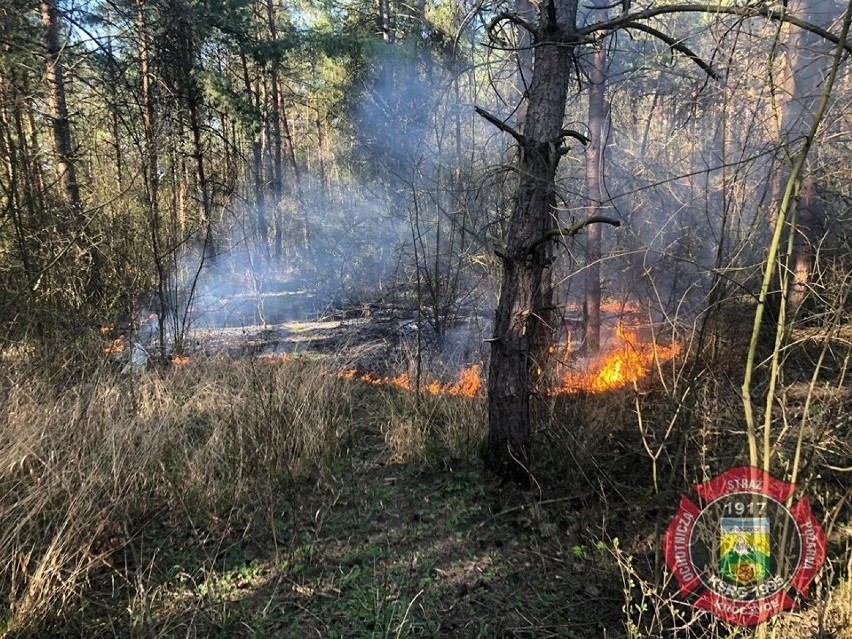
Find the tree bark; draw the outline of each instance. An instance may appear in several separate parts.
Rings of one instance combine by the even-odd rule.
[[[795,29],[787,53],[792,93],[784,108],[782,130],[789,143],[797,143],[810,127],[813,113],[820,97],[820,86],[830,59],[830,48],[819,38],[811,32]],[[792,282],[788,298],[788,310],[793,318],[799,312],[806,299],[816,256],[814,247],[818,244],[823,214],[817,197],[815,179],[811,168],[816,165],[818,150],[816,145],[812,150],[803,172],[793,224],[794,237]],[[832,5],[824,0],[793,0],[789,8],[792,15],[824,27],[829,25],[836,12]]]
[[[59,40],[60,18],[56,0],[41,0],[40,6],[41,18],[45,33],[48,92],[48,105],[55,148],[57,169],[62,195],[69,207],[71,219],[65,221],[74,226],[79,226],[79,218],[82,214],[82,202],[76,172],[72,139],[65,92],[64,68],[62,61],[62,51]]]
[[[253,188],[254,194],[254,205],[256,218],[257,230],[262,248],[262,255],[268,263],[270,256],[268,239],[269,228],[265,202],[263,172],[263,154],[261,124],[261,107],[260,90],[254,90],[250,77],[247,58],[245,52],[241,50],[240,54],[245,94],[251,97],[251,103],[255,110],[256,121],[252,122],[251,137]]]
[[[275,258],[280,261],[283,257],[283,243],[284,239],[282,214],[280,209],[283,192],[283,174],[282,165],[283,155],[280,104],[279,64],[277,50],[271,58],[269,80],[269,102],[270,114],[268,122],[268,137],[272,162],[272,199],[275,212],[274,251]],[[272,44],[277,47],[278,40],[275,5],[273,0],[266,0],[267,26]]]
[[[537,241],[557,225],[554,178],[561,154],[562,128],[574,46],[567,37],[575,31],[577,0],[550,0],[542,4],[538,28],[533,39],[536,53],[528,95],[528,109],[522,139],[518,171],[519,176],[510,217],[507,244],[503,258],[504,273],[496,315],[489,368],[488,393],[489,434],[486,464],[504,478],[529,486],[531,479],[530,393],[537,380],[542,316],[552,305],[552,289],[542,285],[550,265],[548,243]]]
[[[156,117],[151,70],[149,31],[146,11],[145,0],[136,0],[136,16],[138,36],[138,54],[140,69],[143,110],[143,122],[145,134],[145,158],[143,174],[147,201],[151,246],[157,277],[158,308],[156,309],[158,324],[158,335],[160,356],[165,358],[166,350],[165,335],[166,337],[165,323],[169,310],[167,300],[167,274],[162,247],[161,218],[159,204],[159,158],[156,129]]]
[[[528,105],[527,96],[529,85],[532,77],[534,60],[534,50],[532,46],[532,34],[525,28],[517,25],[516,30],[517,63],[518,68],[515,80],[515,89],[517,93],[517,104],[515,112],[515,125],[519,130],[523,128],[526,118]],[[530,24],[534,24],[536,17],[535,8],[530,0],[515,0],[515,14]]]
[[[603,38],[599,38],[594,44],[589,71],[589,90],[588,123],[590,135],[590,141],[586,149],[586,181],[588,204],[588,217],[601,215],[602,204],[602,190],[601,185],[604,142],[607,107],[605,99],[606,71],[606,58]],[[601,227],[597,225],[590,225],[586,239],[586,273],[584,306],[585,318],[585,346],[587,354],[594,355],[599,351],[601,336],[601,272],[600,263],[602,254],[601,237]]]
[[[394,42],[394,34],[390,0],[378,0],[378,28],[383,40],[387,43],[391,43]]]
[[[83,287],[87,298],[92,301],[101,295],[100,268],[100,257],[96,246],[87,235],[82,202],[74,157],[74,148],[66,99],[64,66],[62,60],[63,53],[59,36],[61,20],[56,0],[40,0],[41,19],[45,32],[48,109],[55,149],[56,165],[62,197],[67,207],[60,217],[60,229],[73,236],[77,251],[77,259],[83,273]]]

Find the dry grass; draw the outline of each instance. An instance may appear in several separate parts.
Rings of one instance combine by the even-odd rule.
[[[19,364],[0,388],[3,429],[0,442],[0,520],[8,523],[0,531],[0,599],[8,604],[2,611],[3,629],[14,632],[37,626],[47,618],[73,609],[99,569],[108,569],[112,555],[149,521],[183,517],[193,522],[211,520],[237,506],[256,503],[258,495],[290,490],[300,479],[347,449],[352,403],[346,389],[317,365],[299,361],[270,365],[254,361],[238,362],[212,360],[121,378],[104,365],[75,382],[56,385],[56,375]]]
[[[742,457],[734,384],[723,372],[702,371],[698,381],[676,379],[618,392],[541,399],[536,404],[534,455],[543,493],[518,494],[481,475],[475,459],[486,434],[484,394],[471,398],[414,393],[397,387],[338,378],[339,365],[316,359],[193,359],[188,363],[121,377],[109,361],[86,362],[78,355],[93,350],[82,345],[75,358],[39,360],[37,353],[17,352],[0,384],[0,534],[0,637],[121,637],[224,636],[341,636],[340,628],[357,628],[374,636],[443,636],[492,637],[523,627],[529,636],[572,636],[607,628],[608,636],[664,636],[676,625],[684,637],[743,636],[689,608],[654,564],[655,536],[668,520],[679,488]],[[805,612],[772,623],[776,637],[852,637],[848,508],[838,506],[844,478],[839,472],[809,490],[824,513],[838,507],[827,567]],[[834,404],[826,408],[834,438],[847,431],[834,424],[847,413]],[[499,609],[516,609],[520,617],[501,626]],[[835,451],[840,441],[817,440]],[[576,620],[582,608],[590,619]],[[694,396],[683,389],[695,382]]]

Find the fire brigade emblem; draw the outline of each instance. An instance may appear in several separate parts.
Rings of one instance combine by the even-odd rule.
[[[667,564],[680,585],[681,594],[690,598],[694,606],[708,611],[728,622],[741,625],[755,625],[783,611],[793,609],[805,595],[825,557],[825,537],[820,525],[812,513],[806,496],[788,508],[797,486],[776,479],[757,468],[741,467],[732,469],[713,479],[693,486],[701,507],[684,496],[664,538],[664,552]]]

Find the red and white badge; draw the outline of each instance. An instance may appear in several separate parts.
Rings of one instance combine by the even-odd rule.
[[[790,508],[786,507],[797,486],[776,479],[756,467],[738,467],[730,470],[709,481],[692,486],[702,506],[684,496],[664,538],[664,554],[684,596],[695,597],[693,604],[731,623],[750,626],[755,625],[783,611],[794,608],[798,600],[806,596],[809,587],[825,558],[825,536],[819,523],[812,515],[807,497],[803,497]]]

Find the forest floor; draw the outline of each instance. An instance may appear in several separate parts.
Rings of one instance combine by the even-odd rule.
[[[654,495],[650,462],[635,431],[614,429],[599,441],[596,453],[585,463],[577,459],[554,471],[543,470],[539,488],[531,492],[501,484],[473,457],[451,460],[434,456],[400,461],[400,449],[388,444],[392,428],[359,431],[353,448],[334,462],[304,478],[295,490],[269,495],[264,505],[234,503],[221,516],[197,525],[189,518],[165,520],[146,528],[116,557],[144,575],[145,595],[140,601],[139,588],[115,591],[114,608],[85,611],[85,624],[69,634],[86,636],[195,637],[346,638],[381,637],[562,638],[667,636],[677,626],[686,637],[750,637],[688,606],[669,577],[656,571],[662,534],[677,505],[677,493]],[[830,589],[821,583],[817,605],[774,622],[780,637],[852,637],[852,589],[839,576],[849,569],[850,529],[832,538],[833,564],[838,572]],[[400,394],[404,391],[384,388],[365,392]],[[104,591],[99,597],[102,605],[112,600]],[[458,402],[479,402],[482,398],[458,398]],[[573,467],[574,477],[558,476]],[[134,591],[132,607],[127,605],[129,591]]]
[[[268,637],[272,638],[453,637],[754,637],[692,608],[663,569],[661,537],[690,483],[742,463],[745,439],[730,426],[740,422],[731,380],[718,368],[715,390],[706,381],[704,400],[690,417],[672,398],[675,388],[661,384],[540,400],[535,413],[536,487],[529,492],[499,481],[484,470],[478,455],[485,436],[485,396],[416,395],[402,388],[329,374],[329,360],[308,356],[232,359],[198,354],[185,365],[166,365],[123,377],[108,358],[81,376],[78,370],[15,363],[0,384],[2,418],[8,425],[0,450],[0,516],[12,524],[0,531],[3,596],[3,637]],[[844,395],[816,396],[821,409],[805,439],[813,445],[805,472],[815,514],[830,523],[827,564],[803,608],[770,622],[775,637],[852,637],[852,558],[848,475],[840,467],[848,455],[850,421]]]
[[[624,634],[622,579],[612,555],[614,539],[600,533],[601,526],[614,527],[600,518],[639,517],[643,524],[654,525],[635,509],[621,508],[605,513],[588,509],[584,495],[533,498],[508,486],[501,488],[471,464],[427,470],[418,465],[387,463],[381,450],[354,451],[354,462],[327,472],[297,497],[298,505],[282,503],[271,520],[239,523],[234,518],[218,530],[165,526],[160,537],[147,540],[149,556],[156,555],[156,565],[148,567],[148,587],[153,589],[146,622],[154,636],[229,637],[617,637]]]

